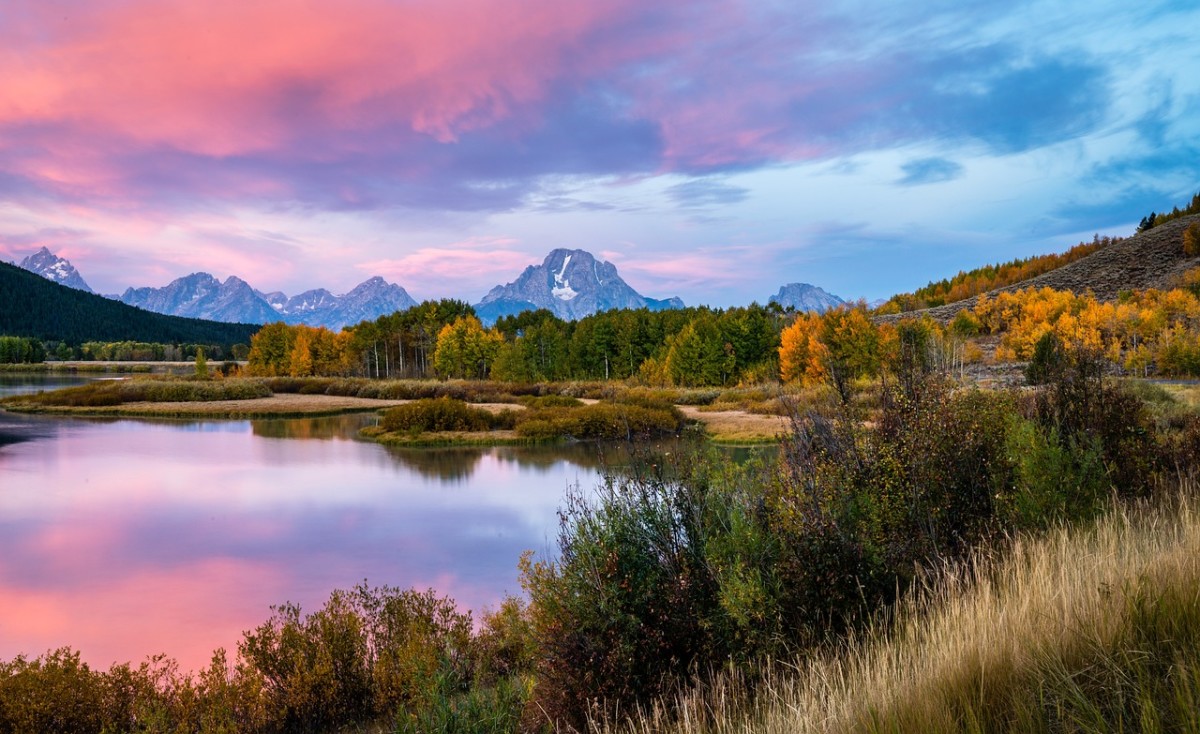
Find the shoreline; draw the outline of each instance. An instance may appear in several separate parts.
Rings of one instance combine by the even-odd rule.
[[[288,393],[278,393],[269,397],[247,399],[185,402],[134,402],[112,406],[44,406],[15,402],[1,408],[13,413],[81,417],[236,420],[254,419],[324,417],[348,414],[376,412],[413,401]],[[695,406],[678,406],[688,419],[700,425],[707,439],[718,444],[747,446],[773,444],[790,426],[786,417],[751,413],[741,410],[703,411]],[[516,436],[512,431],[490,431],[486,432],[441,432],[412,436],[400,433],[364,433],[360,437],[385,445],[397,446],[502,445],[525,445],[536,442]],[[519,404],[482,403],[472,405],[490,410],[519,409]]]

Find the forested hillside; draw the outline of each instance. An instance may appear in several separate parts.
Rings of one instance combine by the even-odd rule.
[[[221,323],[162,315],[145,311],[99,296],[55,284],[35,274],[5,263],[0,263],[0,334],[66,342],[76,344],[91,340],[112,342],[127,340],[162,343],[247,344],[259,325]]]
[[[1158,215],[1167,219],[1130,237],[1113,239],[1091,251],[1077,248],[1059,257],[1066,260],[1072,253],[1087,252],[1083,256],[1031,277],[1010,282],[998,281],[986,292],[982,291],[959,300],[947,299],[943,305],[905,314],[884,312],[883,319],[893,321],[908,315],[926,314],[942,322],[948,322],[962,310],[974,309],[979,297],[985,294],[994,298],[1001,293],[1033,288],[1048,288],[1080,294],[1090,292],[1101,302],[1115,301],[1124,291],[1170,288],[1187,271],[1200,263],[1200,249],[1189,245],[1197,236],[1191,232],[1200,231],[1200,214]],[[897,296],[888,305],[905,299]]]

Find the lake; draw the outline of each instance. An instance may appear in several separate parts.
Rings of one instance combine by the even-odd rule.
[[[376,420],[370,415],[298,420],[170,421],[53,418],[0,413],[0,660],[69,645],[99,668],[164,652],[187,670],[203,667],[217,646],[234,651],[243,633],[269,618],[270,606],[292,600],[310,612],[323,604],[332,590],[361,583],[435,589],[475,612],[498,603],[506,593],[520,594],[516,561],[524,550],[554,554],[558,509],[568,486],[595,487],[600,477],[600,450],[593,446],[393,450],[353,438],[360,427]],[[0,375],[0,394],[84,382],[87,378]]]

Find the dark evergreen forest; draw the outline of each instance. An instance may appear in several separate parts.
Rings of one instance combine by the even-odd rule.
[[[46,341],[57,341],[77,345],[87,341],[111,342],[128,340],[171,344],[186,343],[215,344],[227,347],[238,343],[247,344],[260,326],[252,324],[232,324],[163,315],[132,307],[111,299],[58,285],[35,274],[6,263],[0,263],[0,335],[31,337]]]

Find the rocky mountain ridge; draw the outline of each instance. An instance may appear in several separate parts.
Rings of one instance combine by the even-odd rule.
[[[613,264],[599,260],[585,250],[559,249],[551,250],[540,265],[529,265],[515,281],[494,287],[474,308],[481,321],[489,325],[504,316],[516,314],[526,310],[546,309],[566,320],[575,320],[595,313],[612,309],[629,309],[648,308],[652,310],[682,308],[684,304],[679,298],[655,299],[642,296],[624,281]]]
[[[844,305],[845,301],[841,298],[826,291],[822,288],[805,283],[790,283],[781,287],[779,291],[768,300],[779,304],[785,308],[790,308],[796,311],[809,311],[819,313]]]
[[[64,258],[59,257],[43,246],[35,253],[23,259],[17,266],[23,269],[32,272],[61,285],[90,293],[94,292],[70,262]]]
[[[337,296],[324,289],[314,289],[290,298],[282,292],[261,293],[236,276],[229,276],[223,283],[208,273],[199,272],[180,278],[161,288],[129,288],[120,297],[121,302],[159,313],[223,321],[251,323],[268,323],[276,321],[325,327],[337,332],[346,326],[409,308],[417,303],[401,286],[388,283],[379,277],[370,278],[343,295]]]

